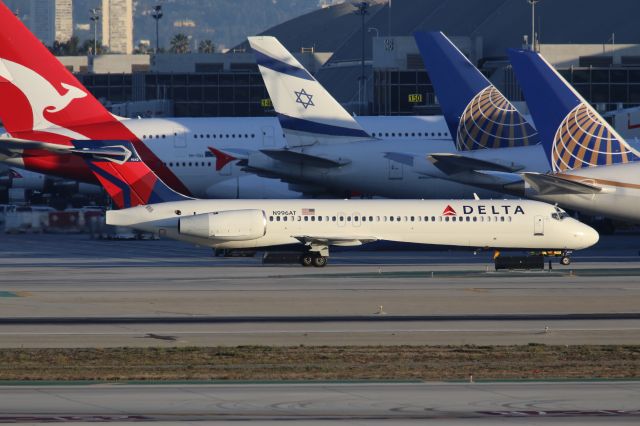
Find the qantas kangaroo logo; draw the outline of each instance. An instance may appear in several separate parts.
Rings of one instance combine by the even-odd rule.
[[[33,130],[40,130],[76,139],[87,139],[83,135],[56,125],[45,118],[44,113],[55,113],[65,110],[74,100],[86,97],[87,93],[78,88],[62,82],[61,87],[66,91],[63,95],[46,79],[32,70],[20,64],[4,59],[0,59],[0,76],[8,81],[20,90],[29,101],[33,116]]]

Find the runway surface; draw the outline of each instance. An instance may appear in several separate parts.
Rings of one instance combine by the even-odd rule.
[[[0,242],[0,347],[148,346],[266,344],[507,344],[532,342],[562,344],[595,343],[640,344],[640,272],[640,235],[605,236],[595,249],[575,253],[573,265],[542,272],[493,272],[490,254],[455,251],[347,252],[334,253],[331,265],[323,269],[288,266],[262,266],[258,259],[212,259],[210,250],[169,241],[93,241],[82,235],[2,235]],[[36,323],[6,322],[9,318],[46,318]],[[128,317],[154,317],[154,321],[121,321]],[[172,339],[147,338],[148,334],[168,336]],[[222,321],[202,321],[203,317],[218,318]]]
[[[423,424],[426,419],[432,424],[525,424],[638,424],[640,420],[640,382],[566,382],[562,383],[483,383],[479,384],[425,383],[369,383],[279,384],[147,385],[45,386],[0,386],[0,422],[86,422],[117,423],[226,421],[235,424],[297,424],[301,422],[317,424]]]

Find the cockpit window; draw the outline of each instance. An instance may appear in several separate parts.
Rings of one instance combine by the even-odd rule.
[[[569,217],[569,215],[563,210],[557,207],[555,207],[555,213],[552,213],[551,216],[553,219],[558,220],[564,220],[564,219]]]

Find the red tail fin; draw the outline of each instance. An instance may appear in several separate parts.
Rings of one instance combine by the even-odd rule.
[[[113,117],[77,80],[20,21],[4,4],[0,2],[0,100],[0,116],[8,132],[14,134],[41,130],[52,127],[60,127],[71,131],[85,125],[114,121]]]
[[[0,118],[8,132],[15,137],[71,145],[71,140],[93,139],[100,140],[126,140],[131,141],[143,160],[166,182],[179,192],[190,193],[187,189],[165,165],[125,126],[111,115],[100,103],[48,50],[0,0]],[[47,169],[35,159],[26,157],[25,167],[38,171],[56,174],[64,174],[55,161]]]

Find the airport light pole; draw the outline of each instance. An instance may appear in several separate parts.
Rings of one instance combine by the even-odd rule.
[[[531,5],[532,13],[531,18],[532,16],[531,37],[531,41],[530,46],[532,51],[536,51],[536,45],[535,47],[536,42],[535,37],[535,8],[536,4],[541,0],[527,0]]]
[[[355,14],[361,16],[362,20],[362,41],[361,72],[359,88],[361,97],[360,98],[360,115],[363,115],[366,85],[365,62],[365,18],[368,13],[369,3],[366,1],[362,1],[357,3],[352,3],[356,8]]]
[[[97,28],[98,22],[100,19],[100,15],[101,9],[99,8],[94,8],[90,10],[90,21],[92,21],[94,29],[94,43],[93,56],[97,55]]]
[[[155,5],[152,11],[152,16],[155,21],[156,25],[156,46],[155,53],[157,54],[159,50],[159,21],[163,16],[162,6],[160,5]]]

